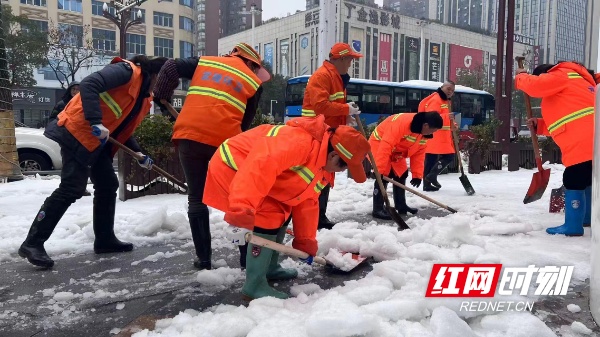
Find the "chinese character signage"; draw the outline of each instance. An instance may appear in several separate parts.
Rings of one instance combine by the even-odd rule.
[[[431,59],[429,61],[429,80],[432,81],[437,81],[437,82],[441,81],[440,72],[440,61]]]
[[[440,58],[440,44],[436,43],[431,43],[430,41],[429,46],[429,58],[432,59],[439,60]]]
[[[406,62],[405,69],[405,79],[410,80],[415,80],[419,78],[419,39],[410,37],[406,37],[405,44],[405,49],[406,53],[405,58]]]
[[[400,29],[400,16],[396,14],[392,14],[386,11],[381,11],[374,9],[365,10],[364,6],[357,10],[356,11],[357,6],[349,3],[345,3],[347,13],[346,18],[348,19],[352,18],[354,10],[357,21],[364,22],[368,22],[374,25],[391,26],[396,29]],[[306,14],[308,19],[308,14]]]
[[[467,72],[476,71],[478,67],[483,64],[483,51],[481,50],[451,44],[449,54],[449,80],[456,80],[456,75],[463,72]]]
[[[315,11],[307,12],[305,15],[305,28],[307,28],[313,26],[318,26],[319,22],[319,10],[313,10]]]
[[[42,105],[53,106],[56,102],[55,98],[55,94],[56,90],[52,89],[30,88],[32,89],[12,89],[12,100],[15,104],[24,105]]]
[[[390,81],[391,75],[391,55],[392,49],[391,44],[392,36],[393,35],[389,34],[379,33],[380,45],[379,72],[379,77],[378,77],[380,81]]]
[[[496,80],[497,64],[497,56],[495,55],[490,55],[490,59],[489,70],[488,76],[490,85],[495,87]]]
[[[534,46],[533,51],[533,59],[532,70],[536,68],[536,67],[540,65],[540,46]]]

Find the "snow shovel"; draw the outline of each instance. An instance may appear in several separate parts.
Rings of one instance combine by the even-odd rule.
[[[247,233],[245,237],[246,241],[255,245],[263,247],[294,257],[304,259],[308,258],[309,254],[300,250],[262,238],[258,236],[252,235],[252,233]],[[352,259],[356,261],[352,266],[344,266],[344,268],[339,267],[322,257],[318,256],[313,256],[313,262],[329,267],[335,271],[344,272],[350,272],[358,266],[366,261],[367,259],[356,254],[352,254]]]
[[[386,189],[383,183],[382,178],[377,168],[375,160],[371,150],[369,150],[368,155],[371,162],[371,165],[375,174],[379,189],[383,197],[384,201],[386,207],[388,212],[392,218],[397,224],[399,230],[411,229],[410,228],[397,212],[395,208],[391,206],[387,193]],[[355,116],[355,119],[360,132],[367,138],[362,123],[359,116]]]
[[[152,165],[152,170],[156,172],[169,180],[180,187],[183,192],[187,192],[187,186],[176,178],[156,165]],[[113,138],[109,136],[108,141],[115,145],[131,156],[137,160],[142,160],[143,158],[135,152],[126,146],[122,144]]]
[[[457,136],[455,131],[454,129],[451,133],[451,134],[454,144],[456,152],[457,158],[458,163],[461,174],[459,178],[459,179],[461,183],[468,195],[472,195],[476,193],[470,182],[467,176],[465,175],[462,163],[459,147],[458,137]]]
[[[564,185],[559,188],[553,189],[551,191],[549,210],[550,213],[560,213],[564,208],[564,198],[565,190]]]
[[[383,175],[383,179],[393,184],[394,185],[414,194],[440,207],[447,210],[452,213],[457,213],[457,210],[454,209],[435,200],[425,195],[398,182],[388,177],[384,176]]]
[[[525,204],[527,204],[538,200],[542,197],[549,182],[551,169],[543,169],[538,140],[536,132],[534,128],[530,127],[531,138],[538,171],[533,174],[532,180],[523,202]],[[523,92],[527,114],[527,118],[529,119],[533,118],[530,99],[529,95]],[[517,57],[516,60],[518,63],[519,68],[523,68],[524,57]]]

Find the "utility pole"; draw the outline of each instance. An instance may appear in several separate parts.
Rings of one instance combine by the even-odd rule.
[[[247,15],[251,15],[251,36],[252,36],[251,40],[252,44],[251,46],[252,48],[256,48],[255,39],[255,21],[256,15],[262,13],[262,9],[258,9],[256,5],[257,4],[252,3],[250,11],[244,11],[240,12],[240,14]]]
[[[417,23],[417,24],[420,28],[420,51],[419,74],[419,80],[425,80],[425,56],[426,50],[424,34],[424,29],[428,24],[429,26],[430,22],[424,18],[421,18]]]
[[[103,16],[113,22],[119,30],[120,41],[119,46],[119,54],[121,58],[125,59],[127,55],[126,39],[126,35],[128,28],[134,25],[143,23],[141,10],[138,10],[135,14],[135,19],[132,14],[133,7],[139,6],[147,0],[110,0],[111,7],[105,2],[103,6]],[[110,8],[114,8],[114,14],[110,12]]]
[[[320,0],[319,26],[318,27],[318,66],[320,66],[323,62],[329,58],[329,53],[332,46],[336,43],[338,18],[338,14],[335,9],[338,5],[338,0]]]

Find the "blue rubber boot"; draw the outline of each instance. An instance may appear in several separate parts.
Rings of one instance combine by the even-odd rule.
[[[570,236],[582,236],[584,232],[583,227],[583,223],[586,207],[585,190],[565,190],[565,224],[557,227],[547,228],[546,233],[554,235],[556,234]]]
[[[593,187],[589,186],[585,189],[585,197],[586,201],[585,208],[585,214],[583,222],[583,227],[590,227],[591,225],[591,219],[592,199],[592,188]]]

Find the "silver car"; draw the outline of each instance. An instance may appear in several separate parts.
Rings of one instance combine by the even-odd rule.
[[[43,135],[44,129],[38,129],[26,127],[15,127],[16,142],[19,159],[19,163],[22,171],[39,171],[60,170],[62,167],[62,161],[60,151],[60,146],[54,141],[48,138]]]

